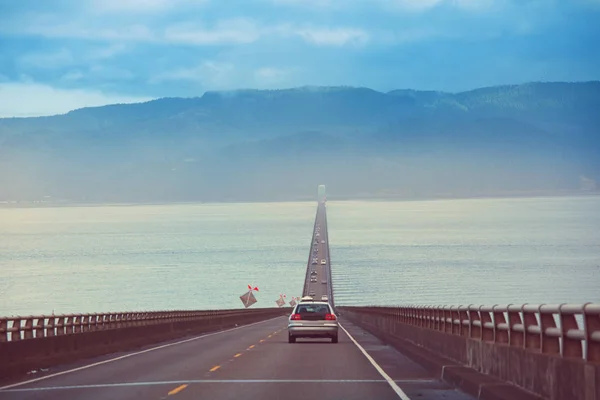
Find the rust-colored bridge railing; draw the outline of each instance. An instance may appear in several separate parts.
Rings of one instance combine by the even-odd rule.
[[[600,400],[600,304],[587,303],[579,305],[566,304],[470,306],[353,307],[349,306],[338,307],[345,317],[367,327],[393,342],[413,344],[465,366],[512,383],[545,398],[560,399],[581,399],[594,398],[588,392],[591,386]]]
[[[163,323],[176,322],[185,322],[202,320],[208,322],[213,319],[226,317],[245,316],[252,314],[267,313],[273,313],[272,308],[243,310],[241,309],[223,310],[189,311],[122,312],[52,315],[5,317],[0,318],[0,342],[17,341],[22,340],[57,336],[75,333],[80,333],[122,328],[144,326]]]
[[[545,354],[552,354],[567,357],[583,358],[585,360],[600,362],[600,304],[587,303],[583,305],[562,304],[558,305],[536,305],[478,306],[459,306],[437,307],[433,306],[411,307],[344,307],[353,310],[364,309],[376,314],[384,315],[403,323],[494,343],[503,343],[515,347],[520,347]]]
[[[23,317],[0,317],[0,379],[18,376],[32,370],[51,367],[60,364],[111,353],[128,350],[188,335],[196,335],[253,323],[288,314],[288,310],[275,308],[225,310],[134,312],[29,316]]]

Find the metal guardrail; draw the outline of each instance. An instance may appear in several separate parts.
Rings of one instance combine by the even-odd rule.
[[[333,290],[332,267],[331,260],[331,256],[329,243],[328,230],[328,225],[326,209],[326,203],[323,203],[324,216],[326,231],[325,230],[326,235],[327,257],[328,257],[327,261],[328,269],[328,298],[331,305],[335,310],[335,302]]]
[[[506,344],[513,347],[520,347],[531,351],[568,358],[581,358],[586,361],[600,362],[600,304],[587,303],[582,305],[565,304],[555,305],[544,304],[538,305],[526,304],[522,305],[466,306],[425,306],[403,307],[380,307],[376,306],[364,307],[343,306],[339,308],[358,313],[366,313],[386,317],[392,321],[466,337],[487,342]]]
[[[30,316],[0,317],[0,342],[5,342],[25,340],[63,335],[129,327],[151,325],[161,323],[203,320],[211,321],[216,318],[274,313],[275,308],[247,309],[192,311],[167,311],[145,312],[122,312],[79,314],[48,315]]]

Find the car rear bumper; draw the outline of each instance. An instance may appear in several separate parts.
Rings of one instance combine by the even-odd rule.
[[[288,327],[288,332],[290,336],[297,337],[332,337],[337,336],[338,332],[338,324],[330,324],[319,326],[310,326],[294,324],[290,324]]]

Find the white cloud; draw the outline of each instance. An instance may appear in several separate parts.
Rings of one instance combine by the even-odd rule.
[[[165,32],[164,40],[168,42],[174,42],[201,45],[228,44],[238,44],[251,43],[259,39],[262,34],[261,29],[251,20],[241,18],[228,20],[218,21],[214,28],[210,29],[194,24],[185,24],[168,28]]]
[[[466,10],[474,11],[488,9],[499,2],[496,0],[394,0],[391,4],[396,8],[404,11],[415,12],[420,12],[429,10],[438,6],[447,5]],[[379,0],[385,5],[389,5],[388,0]]]
[[[118,25],[110,26],[110,23],[87,22],[79,22],[74,20],[70,22],[66,22],[58,20],[45,18],[40,18],[32,20],[25,24],[5,28],[0,30],[13,34],[30,35],[51,38],[69,38],[82,39],[94,41],[110,41],[119,43],[125,41],[156,41],[154,32],[146,26],[141,24]]]
[[[413,11],[420,11],[430,9],[440,4],[445,0],[395,0],[394,5],[403,9]]]
[[[193,5],[198,5],[206,2],[208,0],[88,0],[88,9],[93,12],[102,13],[124,13],[145,14],[162,13],[168,10],[173,10],[180,9],[183,7],[189,7]]]
[[[107,46],[96,47],[89,50],[86,55],[87,58],[95,60],[102,59],[108,59],[120,54],[124,53],[128,50],[128,46],[124,43],[115,43]]]
[[[38,116],[62,114],[78,108],[119,103],[130,103],[147,101],[152,99],[143,97],[134,97],[106,94],[99,91],[85,90],[75,90],[61,89],[37,83],[20,82],[22,83],[0,83],[0,117],[13,117]]]
[[[206,61],[195,67],[178,69],[173,71],[162,73],[152,78],[149,83],[159,83],[167,81],[188,81],[195,82],[206,88],[215,89],[232,88],[233,80],[236,76],[235,71],[235,66],[230,63],[222,62]]]
[[[270,67],[264,67],[255,71],[255,76],[259,78],[270,79],[276,78],[285,75],[286,71],[285,71],[281,69]]]
[[[60,80],[62,81],[71,82],[80,80],[85,77],[84,76],[84,75],[81,71],[77,70],[73,70],[75,71],[70,71],[61,76]]]
[[[339,8],[344,7],[348,5],[348,0],[343,1],[337,0],[268,0],[272,3],[276,5],[299,6],[314,9],[322,9]]]
[[[74,58],[71,52],[64,48],[62,48],[55,51],[49,52],[39,52],[27,53],[18,59],[19,64],[29,67],[49,69],[59,68],[73,64]]]
[[[324,28],[309,28],[296,30],[295,33],[301,37],[306,41],[317,45],[334,46],[340,46],[356,44],[361,45],[366,43],[369,39],[368,33],[360,29],[350,28],[338,28],[334,29]]]
[[[266,88],[282,84],[287,81],[292,73],[292,69],[285,69],[273,67],[263,67],[254,71],[254,82],[257,87],[262,88]]]

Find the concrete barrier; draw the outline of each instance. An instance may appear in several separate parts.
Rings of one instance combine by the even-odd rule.
[[[587,361],[580,357],[565,357],[563,352],[549,354],[530,348],[512,346],[507,343],[492,342],[470,337],[470,333],[447,332],[400,321],[399,313],[390,308],[368,307],[338,307],[343,316],[396,347],[402,347],[401,351],[406,349],[407,344],[413,348],[416,357],[433,359],[437,355],[451,361],[445,367],[438,365],[442,379],[451,382],[479,398],[526,398],[526,395],[507,395],[503,397],[492,389],[497,383],[475,376],[474,373],[482,374],[513,385],[539,397],[552,400],[589,400],[600,399],[600,363],[593,361]],[[412,320],[413,324],[424,325],[422,321]],[[427,352],[432,356],[423,356],[423,350]],[[510,391],[509,387],[498,389]],[[467,324],[459,320],[462,326]]]
[[[0,380],[17,377],[33,370],[37,370],[96,356],[122,351],[128,351],[143,346],[187,336],[222,330],[239,325],[243,325],[289,314],[289,309],[251,309],[196,312],[193,318],[191,312],[170,312],[171,318],[150,319],[158,313],[143,313],[147,319],[101,325],[88,325],[73,333],[74,327],[70,327],[70,333],[65,333],[66,327],[62,327],[62,332],[57,333],[57,328],[45,327],[45,334],[38,337],[23,339],[24,334],[14,330],[18,327],[7,328],[12,331],[14,336],[18,335],[20,339],[0,342]],[[46,321],[47,317],[37,317],[38,320]],[[67,319],[70,317],[55,317],[59,319]],[[37,319],[33,317],[27,317],[31,320]]]

